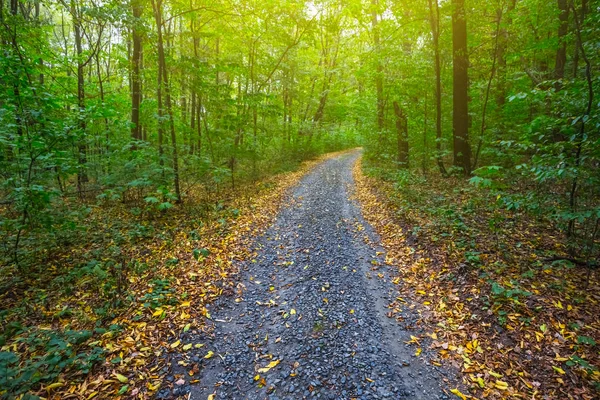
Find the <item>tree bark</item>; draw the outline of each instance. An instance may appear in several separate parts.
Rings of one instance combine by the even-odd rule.
[[[469,121],[468,108],[468,63],[467,40],[467,26],[466,15],[464,5],[464,0],[453,0],[453,4],[454,8],[452,17],[453,41],[453,121],[454,166],[462,168],[465,175],[470,175],[471,171],[471,153],[468,136]]]
[[[566,37],[568,33],[568,29],[569,9],[568,0],[557,0],[558,7],[559,11],[558,46],[556,57],[554,75],[555,79],[559,80],[564,78],[567,54],[566,53],[567,48]]]
[[[512,13],[516,7],[516,0],[511,0],[506,11],[506,15],[500,27],[500,31],[497,40],[498,40],[496,56],[497,62],[497,86],[496,103],[501,111],[506,101],[506,68],[507,70],[506,54],[509,39],[508,28],[512,23]],[[497,12],[497,17],[499,20],[504,12],[501,7]]]
[[[441,174],[445,176],[447,172],[443,162],[441,152],[442,130],[442,100],[441,77],[441,66],[439,44],[440,29],[439,26],[439,6],[437,0],[429,0],[429,6],[430,22],[433,40],[434,62],[435,84],[435,93],[434,93],[436,112],[436,161]]]
[[[87,167],[87,146],[85,142],[86,134],[85,103],[85,84],[84,71],[85,65],[82,59],[83,55],[81,24],[79,13],[76,7],[74,0],[70,1],[70,11],[73,21],[76,54],[77,60],[77,87],[78,109],[78,122],[81,138],[78,145],[78,162],[77,185],[78,191],[82,196],[84,184],[88,182]]]
[[[168,71],[166,67],[166,61],[162,28],[163,24],[162,19],[162,0],[152,0],[152,4],[154,11],[157,28],[157,39],[158,55],[159,69],[161,73],[158,74],[162,76],[162,82],[159,82],[159,89],[164,87],[165,101],[169,123],[172,151],[173,173],[175,195],[177,204],[182,202],[180,187],[178,155],[176,136],[173,114],[171,96],[169,82]]]
[[[407,169],[409,166],[409,150],[408,135],[407,116],[395,100],[393,104],[396,117],[397,141],[398,152],[397,157],[398,167]]]
[[[131,4],[134,20],[132,29],[133,51],[131,63],[132,71],[131,75],[132,85],[132,104],[131,121],[132,125],[131,130],[131,136],[133,140],[142,140],[140,121],[141,91],[140,74],[140,69],[142,49],[142,37],[138,26],[143,10],[143,2],[140,0],[131,0]]]
[[[373,33],[373,42],[375,50],[374,51],[377,65],[375,78],[376,88],[377,114],[378,139],[381,145],[383,138],[383,131],[385,122],[383,90],[383,68],[379,59],[380,49],[380,33],[378,23],[378,0],[371,0],[372,14],[372,21],[371,21]]]

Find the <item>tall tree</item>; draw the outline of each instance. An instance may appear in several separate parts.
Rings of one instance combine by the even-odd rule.
[[[455,166],[462,168],[466,175],[470,175],[471,171],[471,152],[468,135],[469,125],[469,120],[468,105],[469,101],[468,88],[468,59],[467,36],[467,24],[464,4],[464,0],[453,0],[452,28],[453,50],[453,141],[454,149],[453,153]]]
[[[385,109],[383,89],[383,67],[380,60],[381,54],[381,46],[379,20],[379,4],[378,0],[371,0],[371,26],[372,28],[374,52],[376,61],[375,82],[376,86],[376,93],[377,125],[379,137],[379,141],[381,142],[384,128]]]
[[[399,106],[398,102],[394,101],[393,105],[396,118],[397,140],[397,162],[399,168],[409,168],[409,154],[408,131],[408,126],[407,117],[403,109]]]
[[[440,32],[440,18],[439,5],[437,0],[428,0],[429,10],[429,19],[432,35],[434,58],[434,70],[435,88],[434,92],[436,115],[436,161],[441,174],[446,176],[447,172],[443,162],[441,153],[442,135],[442,96],[441,73],[441,61],[439,44]]]
[[[162,92],[164,89],[166,108],[170,133],[172,157],[173,179],[174,188],[175,192],[176,202],[180,203],[182,200],[180,187],[179,168],[178,153],[175,126],[175,122],[173,116],[173,110],[171,98],[171,89],[169,85],[169,78],[164,46],[163,29],[163,15],[162,0],[152,0],[152,4],[156,22],[157,32],[158,68],[159,72],[158,97],[162,99]],[[159,118],[161,118],[160,108],[163,104],[159,104]],[[159,126],[163,126],[163,121],[159,120]]]
[[[559,13],[558,42],[558,49],[557,47],[554,75],[554,79],[560,80],[564,78],[567,55],[567,45],[566,38],[568,34],[569,20],[569,7],[568,0],[557,0],[557,2]]]
[[[131,0],[132,13],[134,20],[132,26],[132,32],[133,52],[131,62],[131,100],[132,104],[131,111],[131,124],[132,122],[131,133],[132,139],[137,140],[142,140],[140,117],[141,93],[141,85],[140,68],[142,53],[142,36],[140,30],[141,19],[143,11],[143,0]]]

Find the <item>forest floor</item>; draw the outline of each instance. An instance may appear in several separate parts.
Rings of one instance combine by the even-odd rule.
[[[386,262],[394,266],[399,276],[397,282],[403,300],[396,303],[390,312],[399,320],[405,319],[407,310],[416,310],[420,317],[416,323],[430,332],[414,341],[438,353],[430,361],[436,365],[450,365],[459,370],[466,390],[452,390],[455,397],[463,399],[504,399],[508,398],[589,400],[600,398],[600,319],[600,290],[596,269],[579,265],[565,260],[571,257],[565,233],[543,215],[529,213],[522,207],[509,208],[502,205],[505,200],[511,202],[511,195],[528,189],[512,186],[513,191],[496,192],[479,188],[460,176],[442,177],[435,173],[425,175],[399,170],[380,169],[365,160],[364,167],[360,161],[354,168],[358,194],[364,217],[378,233],[387,252]]]
[[[54,254],[44,277],[0,294],[6,330],[0,340],[0,397],[17,398],[25,392],[51,399],[134,398],[233,399],[480,399],[598,399],[600,325],[600,299],[594,274],[561,262],[544,262],[545,257],[566,254],[559,234],[523,214],[508,214],[488,206],[488,194],[476,192],[454,177],[403,186],[363,173],[360,150],[330,154],[304,164],[296,171],[276,175],[251,185],[207,214],[190,198],[185,206],[133,218],[123,205],[93,207],[89,220],[104,236],[84,237]],[[126,275],[104,261],[111,256],[101,252],[114,237],[110,232],[129,232],[131,225],[151,232],[120,247],[121,265],[130,265]],[[120,292],[106,286],[110,279],[123,286]]]
[[[190,394],[192,399],[222,398],[233,399],[293,399],[310,398],[333,399],[384,399],[388,398],[425,399],[449,398],[447,371],[423,361],[427,355],[411,345],[422,332],[412,329],[418,314],[408,314],[402,322],[391,317],[389,305],[398,301],[395,271],[385,264],[385,253],[378,245],[377,236],[362,218],[359,207],[351,198],[354,191],[352,169],[361,153],[357,151],[323,162],[295,187],[273,226],[255,242],[256,255],[242,264],[235,293],[222,297],[211,306],[210,333],[182,333],[177,340],[191,346],[189,352],[172,352],[169,356],[173,374],[166,379],[172,385],[158,392],[159,399]],[[199,382],[191,387],[188,382]]]

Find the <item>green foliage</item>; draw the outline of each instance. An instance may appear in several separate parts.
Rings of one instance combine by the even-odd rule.
[[[31,353],[36,354],[33,358],[21,359],[20,354],[13,351],[0,351],[0,368],[3,372],[0,376],[0,386],[7,395],[16,396],[27,392],[40,383],[54,383],[61,374],[67,372],[79,372],[86,375],[95,364],[104,360],[104,350],[99,346],[82,345],[94,335],[103,334],[104,330],[90,331],[76,331],[68,330],[58,333],[51,330],[21,330],[15,342],[20,346],[26,346]]]

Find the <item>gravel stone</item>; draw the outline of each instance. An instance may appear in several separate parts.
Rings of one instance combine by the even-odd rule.
[[[216,393],[216,399],[292,399],[315,398],[343,400],[355,397],[366,400],[383,398],[432,400],[445,398],[441,370],[423,362],[426,349],[420,357],[412,358],[415,349],[404,344],[413,335],[424,333],[412,331],[386,316],[390,299],[396,299],[398,287],[390,282],[395,277],[393,268],[384,263],[385,256],[377,236],[362,218],[359,207],[351,200],[353,187],[352,167],[360,155],[358,150],[323,162],[303,178],[289,194],[288,202],[266,234],[255,241],[257,257],[242,263],[238,279],[244,301],[234,302],[239,295],[221,297],[211,307],[214,335],[187,332],[183,341],[207,344],[195,357],[202,357],[209,348],[216,355],[203,363],[199,374],[194,377],[199,383],[188,388],[190,399],[205,400],[211,393]],[[257,372],[274,360],[280,360],[279,364],[265,372]],[[185,372],[178,370],[176,359],[172,360],[173,374]],[[408,311],[403,315],[406,321],[416,321],[417,316],[410,316]]]

